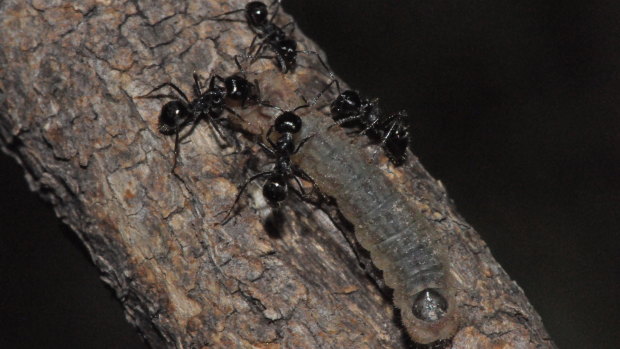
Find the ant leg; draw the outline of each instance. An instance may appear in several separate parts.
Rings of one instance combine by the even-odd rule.
[[[310,106],[314,106],[317,103],[321,96],[331,88],[333,84],[337,84],[336,85],[338,92],[339,96],[341,94],[338,80],[334,78],[326,86],[323,90],[319,92],[320,93],[309,102]]]
[[[274,127],[275,126],[271,125],[267,132],[266,137],[269,141],[272,146],[273,146],[273,143],[271,141],[271,137],[270,137],[273,131]]]
[[[209,117],[208,120],[209,120],[209,124],[214,130],[220,139],[223,140],[230,145],[229,139],[225,136],[224,135],[219,126],[215,121],[213,118]]]
[[[261,101],[259,104],[262,106],[275,109],[281,112],[286,112],[283,109],[277,106],[271,104],[270,102],[266,101]]]
[[[268,142],[272,148],[270,149],[268,149],[268,154],[269,153],[275,157],[276,157],[276,155],[274,151],[271,149],[275,149],[277,148],[273,141],[272,142],[271,136],[274,126],[273,128],[273,124],[268,130],[267,135],[266,133],[266,138]],[[265,145],[261,142],[259,142],[259,146],[261,143],[263,146]]]
[[[311,201],[311,199],[308,194],[304,193],[306,192],[301,192],[295,188],[294,187],[290,187],[290,190],[298,196],[302,201],[307,201],[305,202]]]
[[[222,106],[223,109],[230,113],[234,115],[239,119],[242,121],[244,121],[244,120],[241,116],[241,115],[237,113],[237,112],[230,108],[226,106]]]
[[[258,145],[270,156],[276,158],[274,157],[278,157],[277,156],[274,150],[270,148],[262,142],[258,142]]]
[[[307,194],[304,189],[302,183],[301,185],[301,181],[295,176],[293,176],[294,181],[296,182],[302,195],[305,197],[307,196]]]
[[[235,63],[240,72],[244,77],[244,78],[246,77],[246,73],[242,66],[241,65],[239,61],[239,59],[240,55],[235,55],[234,58]]]
[[[295,92],[298,96],[304,103],[304,105],[297,107],[301,109],[302,106],[309,107],[308,101],[302,93],[301,93],[299,88],[295,90]],[[296,108],[295,110],[297,110]]]
[[[183,124],[181,125],[183,126],[188,125],[186,124],[193,121],[193,123],[190,129],[182,136],[180,136],[180,140],[182,141],[194,132],[194,131],[198,125],[202,117],[198,117],[198,118],[191,120],[190,120]]]
[[[190,101],[182,90],[174,84],[170,82],[166,82],[159,85],[150,91],[146,94],[141,96],[136,97],[139,98],[160,98],[159,95],[155,96],[150,96],[152,93],[165,87],[170,87],[176,91],[189,105]]]
[[[383,126],[393,121],[396,122],[401,122],[403,118],[408,116],[406,110],[400,110],[400,111],[393,113],[381,120],[379,120],[383,122]]]
[[[223,83],[225,82],[225,79],[219,75],[214,75],[211,80],[212,82],[213,80],[212,84],[210,81],[210,89],[213,89],[215,85],[215,81],[216,79]]]
[[[217,78],[221,80],[223,79],[218,75],[212,73],[211,78],[209,80],[208,90],[211,91],[215,88],[215,82],[216,78]]]
[[[297,147],[293,152],[292,154],[296,154],[304,144],[315,136],[316,136],[316,133],[305,138],[299,143]]]
[[[256,90],[256,95],[252,97],[252,98],[256,100],[256,103],[258,103],[262,102],[262,97],[259,82],[256,78],[254,81],[254,86]]]
[[[316,192],[318,196],[318,202],[324,201],[327,197],[318,187],[315,180],[303,170],[296,166],[293,166],[292,169],[296,179],[298,177],[312,184],[312,189],[311,193],[306,194],[304,199],[309,200],[313,199],[309,196]]]
[[[240,199],[240,198],[248,185],[253,181],[257,179],[268,175],[272,175],[274,171],[266,171],[268,172],[264,172],[257,174],[253,176],[249,179],[241,186],[233,204],[232,204],[230,208],[227,212],[224,218],[221,222],[221,224],[225,224],[228,222],[230,214],[231,214],[234,208]]]
[[[257,61],[259,59],[272,59],[277,58],[276,56],[272,56],[262,55],[261,51],[265,50],[264,49],[264,41],[256,52],[248,54],[238,55],[237,56],[247,59],[251,59],[250,64],[250,65]]]
[[[174,149],[173,153],[174,153],[173,165],[170,172],[174,174],[175,169],[177,165],[177,163],[179,152],[180,136],[179,138],[180,129],[178,126],[175,133],[175,142]]]
[[[230,144],[227,139],[222,132],[219,126],[211,116],[203,117],[202,115],[195,119],[193,124],[191,128],[184,135],[180,137],[181,141],[188,137],[195,129],[199,123],[202,118],[203,120],[203,118],[208,120],[208,124],[213,128],[220,140],[224,140],[226,143]]]
[[[319,201],[312,199],[314,198],[310,195],[315,192],[316,187],[313,186],[312,191],[311,193],[307,193],[303,187],[301,183],[297,177],[293,176],[294,181],[296,182],[299,188],[299,190],[292,186],[288,188],[294,193],[303,201],[311,203],[317,205],[323,197],[322,196],[318,199]]]
[[[258,55],[258,49],[255,54],[249,55],[243,55],[244,58],[250,58],[252,59],[250,63],[251,65],[259,59],[278,59],[278,64],[286,66],[285,65],[283,60],[282,57],[276,55],[274,56],[262,55]],[[281,72],[282,71],[287,70],[280,67]]]
[[[328,73],[327,72],[328,76],[332,79],[335,79],[335,77],[334,73],[330,70],[325,62],[320,55],[320,54],[314,51],[308,50],[298,50],[297,53],[302,53],[311,55],[315,55],[318,59],[321,64],[325,69]]]
[[[310,182],[313,186],[316,186],[316,183],[314,179],[304,171],[298,167],[296,166],[295,165],[292,169],[295,176],[299,177],[306,181]]]
[[[202,94],[201,89],[201,85],[200,83],[198,74],[195,72],[193,73],[194,83],[194,91],[195,97],[199,97]]]
[[[277,54],[276,53],[275,58],[278,64],[278,66],[282,74],[287,74],[289,71],[289,69],[284,59],[281,54]]]
[[[299,190],[291,186],[290,189],[292,191],[298,196],[299,196],[301,200],[305,201],[309,201],[310,199],[309,195],[306,193],[302,186],[300,181],[295,176],[294,179],[299,187]]]
[[[408,117],[408,114],[406,110],[400,110],[393,116],[395,117],[400,121],[404,120],[402,119]]]
[[[247,48],[250,50],[249,54],[252,54],[252,50],[255,44],[257,39],[259,38],[259,34],[255,34],[255,35],[252,40],[250,46]]]
[[[387,140],[392,134],[396,128],[402,125],[402,118],[407,116],[407,114],[405,110],[401,110],[387,117],[385,123],[384,121],[384,125],[390,125],[389,128],[388,132],[382,137],[381,146],[384,146],[387,141]]]
[[[397,124],[397,122],[395,121],[390,124],[390,127],[388,131],[385,135],[384,134],[380,143],[380,146],[384,147],[387,141],[394,131],[395,128]]]
[[[277,4],[276,8],[269,22],[270,24],[273,23],[273,22],[279,11],[281,6],[281,0],[274,0],[270,5],[269,7],[273,6],[276,2]]]
[[[278,3],[278,6],[282,5],[281,4],[282,0],[273,0],[269,6],[270,7],[271,7],[275,4]]]
[[[252,60],[251,60],[250,64],[254,63],[258,58],[262,58],[258,56],[260,56],[264,50],[266,42],[263,40],[258,47],[255,52],[250,51],[249,53],[253,56]],[[255,36],[255,39],[253,39],[252,44],[250,47],[251,48],[254,46],[255,40],[258,36],[259,35]]]
[[[292,112],[295,112],[300,109],[309,108],[310,106],[307,102],[305,98],[305,97],[300,95],[301,99],[302,98],[306,104],[299,106],[292,110]]]
[[[227,16],[233,14],[245,11],[245,9],[237,9],[239,10],[234,10],[227,12],[208,18],[206,19],[219,21],[238,22],[246,22],[242,20],[238,20],[223,18],[219,18],[222,17]]]
[[[180,135],[181,129],[191,121],[188,121],[182,124],[177,125],[175,133],[175,139],[174,152],[173,150],[174,156],[173,165],[171,171],[174,175],[174,170],[175,170],[178,162],[178,158],[180,151],[180,143],[186,138],[194,131],[198,124],[200,119],[194,119],[192,127],[182,136]]]
[[[355,115],[340,119],[336,121],[331,125],[327,128],[329,129],[333,128],[331,127],[339,126],[348,122],[349,122],[361,119],[361,115],[357,114],[359,115]]]
[[[358,134],[360,135],[364,135],[369,131],[375,128],[377,128],[376,127],[380,120],[378,117],[376,120],[375,120],[363,130]]]
[[[259,59],[276,59],[281,72],[285,74],[288,72],[288,68],[284,59],[279,53],[274,56],[264,56],[263,53],[264,49],[266,46],[266,39],[263,39],[258,49],[254,52],[250,52],[250,54],[245,56],[252,59],[250,64],[252,64]]]
[[[292,21],[279,28],[282,30],[289,26],[292,26],[292,28],[289,34],[288,35],[289,37],[292,36],[293,33],[296,27],[295,23],[296,22]]]
[[[247,23],[247,21],[245,20],[234,19],[222,18],[218,18],[216,17],[223,16],[224,14],[216,16],[215,17],[207,18],[207,20],[212,20],[220,22],[240,23]],[[234,11],[230,13],[234,13],[236,11]]]

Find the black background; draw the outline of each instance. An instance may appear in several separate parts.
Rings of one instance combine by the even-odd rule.
[[[407,109],[411,118],[414,151],[433,176],[443,181],[462,214],[482,235],[501,264],[522,287],[542,317],[550,334],[561,348],[615,348],[618,344],[619,314],[620,243],[619,234],[620,172],[620,1],[475,0],[465,1],[390,1],[299,0],[285,2],[285,7],[294,15],[299,27],[326,51],[332,69],[365,96],[380,97],[386,111]],[[144,347],[135,331],[124,321],[121,307],[107,288],[98,280],[98,273],[71,232],[55,219],[50,207],[28,191],[18,166],[3,154],[0,175],[0,267],[0,348],[61,347],[121,348]]]

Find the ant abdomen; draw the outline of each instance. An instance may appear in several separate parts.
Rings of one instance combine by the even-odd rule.
[[[257,1],[252,1],[246,5],[245,14],[246,12],[246,19],[251,27],[260,27],[265,26],[268,22],[268,10],[267,6],[263,2]]]
[[[233,75],[225,79],[224,82],[226,93],[227,98],[238,103],[243,103],[249,99],[252,88],[252,84],[246,79],[242,77],[237,75]]]
[[[159,132],[165,135],[173,135],[189,121],[190,112],[189,111],[186,104],[180,101],[169,101],[162,107],[158,123],[158,128]]]
[[[278,206],[280,202],[284,201],[288,195],[288,184],[286,178],[278,174],[276,174],[269,177],[263,187],[262,191],[264,196],[268,203],[272,206]]]
[[[410,135],[408,130],[405,125],[401,125],[393,132],[392,136],[387,138],[384,146],[388,157],[392,163],[396,166],[401,166],[406,161],[407,155],[407,151],[410,140]]]

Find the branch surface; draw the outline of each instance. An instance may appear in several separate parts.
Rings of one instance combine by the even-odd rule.
[[[30,187],[52,203],[57,215],[79,235],[102,273],[102,279],[114,289],[124,305],[127,317],[153,347],[200,348],[206,347],[273,348],[405,348],[408,344],[390,303],[359,267],[350,246],[323,210],[290,198],[275,225],[265,217],[267,210],[256,185],[249,190],[251,199],[243,198],[238,217],[222,227],[218,214],[230,208],[238,187],[250,174],[255,162],[264,163],[257,146],[239,133],[234,135],[253,151],[241,152],[221,147],[213,131],[203,122],[181,146],[180,165],[175,176],[171,174],[173,139],[157,133],[157,118],[163,101],[134,98],[169,80],[190,93],[194,70],[205,78],[214,72],[224,76],[237,72],[232,57],[250,45],[253,35],[243,23],[216,23],[205,18],[245,6],[243,1],[76,1],[10,0],[0,3],[0,104],[0,143],[25,169]],[[412,157],[406,167],[394,171],[393,184],[413,195],[420,210],[445,238],[453,271],[462,286],[457,295],[462,326],[448,346],[455,348],[533,348],[554,347],[537,315],[522,292],[497,263],[475,231],[455,212],[443,187]],[[295,107],[301,103],[298,94],[313,97],[326,81],[315,58],[300,56],[297,73],[284,76],[275,72],[273,62],[261,61],[251,67],[267,99],[283,107]],[[242,111],[245,122],[235,125],[244,136],[262,134],[273,120],[254,107]],[[317,49],[299,30],[294,33],[302,49]],[[286,24],[290,18],[281,12],[277,23]],[[309,118],[327,118],[319,112],[303,116]],[[388,166],[384,158],[378,165]]]

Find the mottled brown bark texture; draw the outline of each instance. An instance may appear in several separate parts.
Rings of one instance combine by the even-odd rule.
[[[226,76],[237,71],[232,58],[249,46],[253,36],[244,23],[212,22],[207,17],[246,6],[244,1],[88,1],[0,1],[0,103],[0,139],[3,149],[24,166],[30,187],[52,203],[58,216],[75,231],[88,249],[105,282],[113,288],[124,305],[127,317],[153,347],[198,348],[403,348],[409,345],[388,300],[359,266],[350,246],[323,211],[294,197],[287,200],[279,228],[265,223],[267,208],[260,194],[260,183],[251,186],[240,202],[238,217],[221,226],[219,213],[229,208],[255,159],[264,164],[264,156],[247,135],[264,132],[273,119],[254,106],[240,111],[246,121],[236,123],[243,133],[232,133],[248,151],[221,146],[211,128],[204,122],[183,142],[177,176],[171,174],[173,139],[157,133],[157,119],[163,100],[135,99],[163,81],[173,81],[189,94],[194,70],[205,78],[213,72]],[[554,347],[540,320],[522,292],[497,263],[477,233],[455,212],[441,184],[430,177],[413,155],[404,169],[393,169],[393,182],[414,194],[420,210],[443,235],[449,251],[452,273],[459,278],[458,305],[461,316],[459,332],[447,346],[457,348],[533,348]],[[292,107],[301,104],[298,94],[312,97],[327,80],[314,57],[301,55],[295,73],[284,76],[276,71],[272,61],[262,60],[251,66],[249,78],[259,80],[265,98]],[[298,31],[294,32],[300,48],[315,49],[314,45]],[[291,19],[281,12],[276,21],[282,25]],[[303,117],[328,117],[317,111]],[[266,232],[278,230],[278,237]]]

